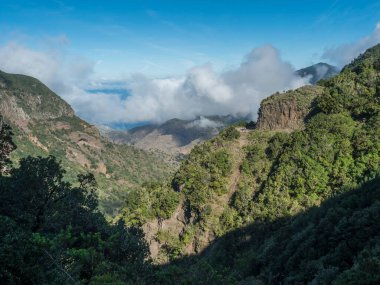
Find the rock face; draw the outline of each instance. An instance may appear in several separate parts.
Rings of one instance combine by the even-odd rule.
[[[305,120],[310,112],[314,99],[318,96],[323,94],[324,88],[319,86],[305,86],[298,89],[281,93],[277,93],[263,100],[260,107],[258,120],[257,123],[257,128],[263,130],[273,130],[271,131],[279,130],[290,131],[304,128]]]
[[[160,260],[160,250],[166,245],[161,243],[157,240],[157,235],[161,232],[166,232],[172,235],[179,236],[184,230],[188,222],[185,217],[184,207],[181,203],[173,213],[171,218],[164,220],[160,221],[156,219],[144,224],[142,228],[144,232],[146,241],[148,242],[150,253],[151,258],[157,262],[162,263],[168,260]]]

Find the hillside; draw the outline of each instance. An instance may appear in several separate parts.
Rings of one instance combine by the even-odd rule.
[[[380,44],[368,51],[342,70],[340,74],[313,87],[306,87],[281,94],[276,94],[263,101],[258,122],[264,122],[265,105],[286,106],[278,109],[279,119],[275,128],[270,124],[259,123],[255,130],[228,128],[218,136],[194,148],[174,177],[171,186],[177,198],[171,202],[166,217],[146,222],[144,229],[156,262],[180,261],[163,267],[158,276],[164,284],[206,284],[270,284],[305,284],[311,282],[318,284],[330,284],[334,279],[339,284],[358,284],[345,282],[369,273],[363,264],[370,261],[378,269],[378,238],[380,231],[372,222],[378,217],[379,189],[377,178],[380,170],[379,103],[377,99],[380,74]],[[283,116],[291,110],[304,110],[297,116]],[[333,231],[328,229],[328,223],[340,226]],[[366,234],[354,238],[359,230]],[[189,254],[201,254],[190,258],[184,257]],[[380,278],[377,274],[365,278]],[[349,254],[343,256],[349,247]],[[326,237],[318,242],[321,235]],[[282,102],[292,102],[291,106]],[[327,245],[322,240],[330,240]]]
[[[14,140],[18,147],[12,155],[12,159],[17,162],[21,158],[29,155],[40,156],[54,155],[61,160],[67,172],[67,179],[74,181],[79,172],[89,171],[94,173],[99,184],[100,194],[100,208],[110,215],[114,215],[123,202],[126,192],[139,187],[143,182],[163,179],[168,176],[172,169],[162,158],[156,154],[146,152],[127,145],[116,145],[103,138],[95,127],[77,117],[71,107],[39,81],[31,77],[0,72],[0,113],[11,125],[15,134]]]
[[[379,237],[380,231],[377,221],[380,217],[379,207],[380,203],[380,181],[376,179],[359,187],[348,191],[334,198],[328,199],[318,207],[311,208],[299,214],[286,217],[270,222],[255,222],[249,225],[230,232],[213,242],[201,255],[187,256],[157,268],[157,273],[152,278],[156,284],[310,284],[333,284],[340,285],[353,284],[378,284],[380,280],[380,264]]]

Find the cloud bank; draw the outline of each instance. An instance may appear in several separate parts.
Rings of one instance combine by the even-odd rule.
[[[86,81],[92,73],[94,64],[83,57],[76,56],[68,57],[63,49],[53,49],[41,52],[33,50],[15,42],[12,42],[0,47],[0,69],[10,73],[17,73],[29,75],[35,77],[47,85],[52,89],[60,94],[69,94],[73,92],[73,87],[82,85],[80,84]]]
[[[348,43],[337,47],[331,48],[326,49],[322,57],[323,58],[328,60],[336,64],[340,67],[342,67],[350,62],[367,49],[379,43],[380,43],[380,21],[371,35],[362,38],[357,41],[352,43]]]
[[[93,82],[94,63],[78,56],[70,56],[62,50],[43,51],[36,51],[14,42],[0,48],[0,69],[12,73],[23,73],[38,78],[73,106],[77,114],[93,123],[104,124],[118,122],[137,122],[141,121],[162,122],[172,118],[192,119],[198,116],[219,115],[225,115],[229,114],[255,117],[261,100],[274,92],[298,87],[307,84],[307,80],[301,78],[294,74],[294,68],[288,63],[282,60],[277,49],[269,45],[260,47],[251,51],[237,68],[220,73],[214,71],[210,63],[190,69],[185,76],[160,79],[153,79],[141,74],[136,74],[124,80],[124,88],[128,89],[129,96],[122,96],[116,93],[108,92],[88,92],[89,85],[95,88],[106,86],[108,82]]]
[[[267,45],[253,50],[245,57],[239,67],[219,74],[214,71],[211,64],[207,64],[190,69],[186,75],[180,78],[150,79],[142,75],[135,75],[129,82],[131,96],[124,101],[124,107],[126,112],[125,117],[128,121],[152,121],[161,122],[171,118],[191,119],[197,116],[220,115],[251,115],[254,119],[262,99],[277,91],[281,91],[298,87],[307,84],[307,80],[296,75],[293,67],[288,63],[282,60],[278,51],[274,47]]]
[[[153,79],[141,74],[136,74],[122,80],[115,81],[105,80],[98,80],[94,71],[95,63],[83,57],[69,54],[64,48],[68,41],[66,37],[60,37],[53,39],[57,44],[45,51],[34,50],[16,42],[11,42],[0,47],[0,70],[12,73],[19,73],[29,75],[39,79],[69,103],[79,116],[93,123],[100,124],[145,122],[149,121],[158,123],[172,118],[193,119],[198,116],[221,115],[235,115],[250,116],[255,119],[261,100],[275,92],[299,87],[308,83],[309,78],[301,78],[294,73],[294,68],[282,59],[278,50],[269,45],[264,46],[254,49],[244,57],[240,65],[235,68],[220,73],[214,71],[211,64],[206,64],[190,69],[184,76]],[[342,67],[370,47],[380,42],[380,22],[372,34],[355,42],[332,48],[326,49],[322,57]],[[89,89],[98,89],[90,93]],[[123,94],[117,91],[123,90]]]
[[[193,121],[187,124],[186,124],[185,128],[198,128],[202,129],[207,128],[218,128],[223,126],[223,123],[211,120],[202,116],[200,118]]]
[[[10,42],[0,48],[0,70],[10,73],[23,74],[35,77],[41,81],[65,100],[72,106],[78,115],[93,123],[105,123],[123,120],[124,114],[123,103],[119,95],[101,93],[93,94],[86,91],[87,86],[91,83],[91,77],[94,72],[94,62],[90,61],[83,57],[74,55],[69,55],[64,48],[54,48],[44,51],[37,51],[24,46],[16,42]],[[61,47],[63,43],[59,43]]]
[[[148,77],[142,74],[136,74],[122,80],[112,81],[97,80],[94,70],[95,62],[90,61],[83,57],[69,54],[64,47],[69,43],[65,36],[64,40],[54,41],[56,46],[44,51],[30,49],[16,42],[12,42],[0,47],[0,70],[12,73],[19,73],[29,75],[39,79],[69,103],[70,103],[78,115],[92,123],[102,124],[119,123],[131,123],[144,121],[159,122],[174,118],[185,119],[193,119],[198,116],[221,115],[233,115],[250,116],[255,119],[259,105],[262,99],[277,91],[292,89],[307,84],[310,78],[302,78],[296,75],[292,66],[281,58],[278,50],[269,45],[264,46],[254,49],[244,57],[240,65],[235,68],[219,73],[214,71],[211,64],[205,64],[191,69],[183,76],[158,79]],[[380,42],[380,22],[372,34],[355,42],[332,48],[326,49],[322,57],[342,67],[370,47]],[[117,90],[128,90],[126,94],[120,94]],[[89,92],[92,87],[97,92]]]

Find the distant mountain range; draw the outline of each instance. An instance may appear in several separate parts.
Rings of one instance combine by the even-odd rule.
[[[142,149],[159,151],[174,156],[187,154],[195,144],[209,139],[215,136],[226,127],[241,120],[245,120],[247,118],[240,118],[229,115],[227,116],[201,116],[191,120],[172,119],[167,121],[162,124],[149,124],[133,128],[129,130],[114,130],[110,128],[100,127],[101,133],[106,136],[115,143],[123,144],[124,143],[130,144]]]

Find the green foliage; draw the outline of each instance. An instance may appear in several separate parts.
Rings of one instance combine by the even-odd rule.
[[[18,167],[11,169],[9,175],[0,177],[0,284],[96,284],[107,279],[107,273],[112,272],[112,283],[125,284],[121,280],[131,284],[136,282],[149,268],[145,261],[149,252],[141,230],[137,228],[127,228],[124,222],[120,221],[115,224],[109,224],[98,210],[98,204],[96,184],[93,174],[79,174],[76,186],[66,182],[64,178],[65,172],[54,156],[44,157],[28,157],[21,160]]]
[[[320,82],[323,88],[310,89],[315,93],[305,97],[293,92],[275,95],[264,100],[263,104],[276,100],[294,100],[311,108],[305,129],[289,133],[276,133],[257,130],[252,131],[241,162],[237,181],[234,193],[215,223],[213,214],[202,215],[202,211],[216,200],[216,195],[211,195],[209,179],[211,166],[207,162],[217,151],[224,151],[228,142],[233,143],[234,138],[222,134],[211,143],[195,148],[174,178],[176,189],[182,192],[192,211],[199,211],[199,216],[206,217],[202,224],[208,225],[207,231],[221,237],[198,257],[183,259],[161,269],[156,278],[171,284],[203,284],[199,277],[205,268],[212,269],[204,279],[213,284],[379,284],[379,245],[380,229],[375,221],[379,218],[380,192],[380,117],[379,106],[380,44],[350,64],[337,76]],[[317,107],[310,103],[316,99]]]
[[[291,214],[308,207],[319,204],[322,200],[330,196],[342,187],[354,185],[361,180],[360,174],[355,173],[355,161],[352,155],[353,151],[352,140],[356,125],[350,117],[342,114],[329,116],[321,114],[312,118],[306,127],[305,131],[293,133],[288,141],[280,137],[271,139],[267,154],[274,159],[270,175],[263,189],[258,197],[256,208],[260,208],[271,218],[276,218],[285,214]],[[272,208],[267,204],[268,200],[274,203]],[[278,146],[281,141],[285,141],[282,147]]]
[[[321,110],[326,113],[338,113],[347,111],[356,118],[365,119],[379,112],[380,110],[379,91],[380,79],[379,74],[380,70],[379,63],[379,54],[380,46],[377,45],[355,60],[350,64],[344,68],[340,74],[322,83],[326,88],[326,94],[318,98],[318,105]]]
[[[239,138],[240,137],[240,133],[239,132],[236,128],[235,126],[230,126],[221,132],[221,137],[226,140],[234,140]]]
[[[126,222],[127,223],[133,225],[141,225],[150,220],[154,219],[162,220],[170,218],[172,214],[179,204],[179,193],[175,192],[168,186],[153,182],[151,183],[145,183],[142,188],[134,189],[127,194],[124,207],[121,215]]]
[[[161,180],[166,179],[171,171],[171,167],[164,162],[157,154],[150,154],[127,145],[115,145],[107,142],[102,139],[97,137],[97,134],[91,134],[92,131],[87,124],[77,118],[62,117],[53,121],[40,121],[32,126],[30,126],[34,135],[42,145],[46,147],[48,151],[43,150],[30,141],[27,134],[15,126],[15,142],[18,147],[11,157],[16,164],[20,159],[29,155],[46,157],[49,154],[53,155],[60,161],[67,173],[65,177],[67,181],[72,183],[76,181],[76,173],[81,172],[92,171],[98,183],[99,204],[101,211],[108,216],[113,217],[117,215],[122,207],[127,192],[131,189],[135,189],[140,188],[142,183],[154,180]],[[79,139],[73,139],[74,135],[80,137],[84,137],[94,141],[95,146],[88,144],[79,145],[75,142]],[[54,124],[65,124],[71,127],[69,129],[56,130]],[[96,144],[101,144],[101,148],[97,147]],[[102,171],[100,167],[105,168]]]
[[[199,146],[195,146],[188,158],[181,166],[181,167],[174,177],[173,184],[176,189],[184,194],[186,203],[190,210],[198,221],[205,214],[207,201],[218,195],[226,193],[226,178],[231,172],[232,165],[231,156],[225,148],[215,148],[214,144],[219,144],[219,140],[215,140],[203,144]]]
[[[9,166],[11,165],[11,161],[9,157],[11,152],[15,150],[16,149],[16,145],[14,143],[12,139],[13,134],[9,125],[5,123],[4,123],[3,119],[0,114],[0,175],[2,174],[6,174],[9,170]]]
[[[301,110],[307,109],[311,106],[313,101],[324,92],[324,88],[320,86],[312,86],[304,86],[295,90],[291,90],[281,93],[277,92],[274,94],[266,98],[261,102],[261,106],[268,104],[279,103],[284,102],[288,103],[289,102],[296,102],[295,106]]]
[[[203,276],[209,284],[377,284],[379,280],[380,253],[379,249],[380,235],[380,228],[377,221],[380,217],[380,178],[334,198],[328,199],[319,208],[313,208],[292,217],[282,218],[272,222],[255,222],[246,227],[230,232],[218,240],[200,256],[184,258],[160,269],[156,278],[166,284],[204,284],[199,278],[199,273],[206,268],[212,269],[207,278]]]

